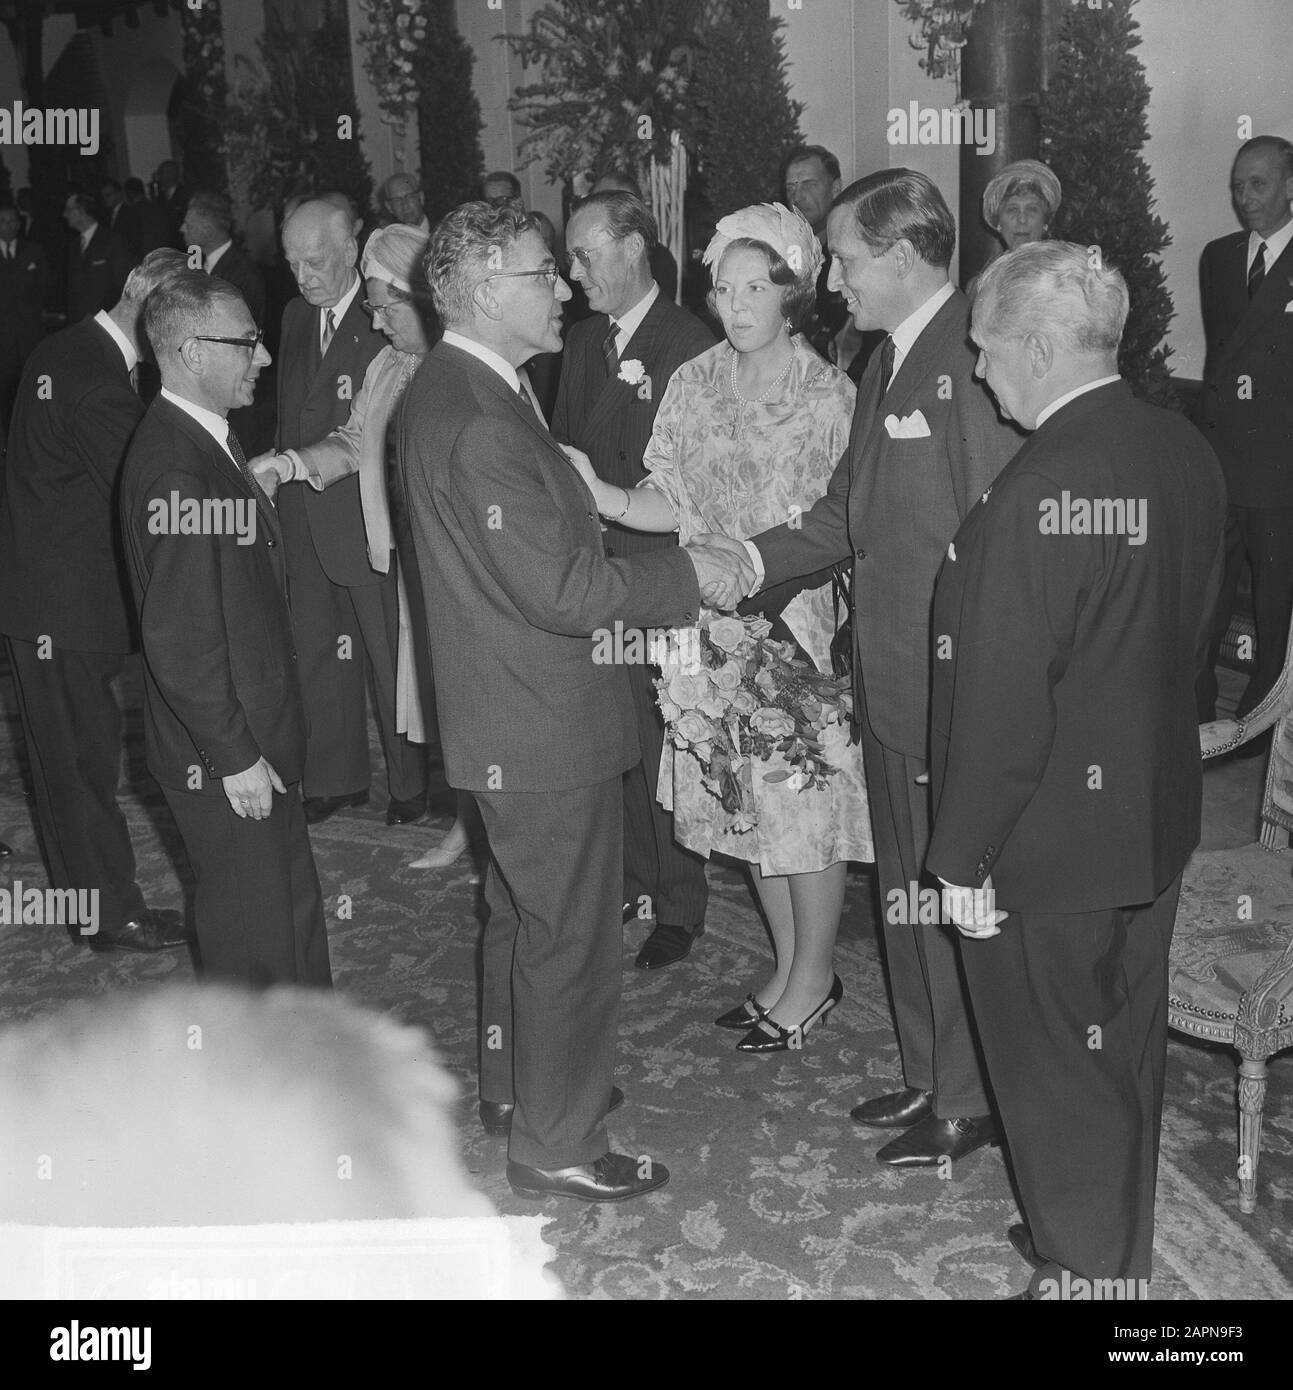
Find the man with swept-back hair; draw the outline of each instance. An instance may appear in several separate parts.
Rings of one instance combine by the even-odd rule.
[[[298,789],[304,765],[306,725],[287,592],[282,534],[274,507],[254,480],[228,413],[252,403],[257,378],[270,359],[249,309],[232,284],[187,270],[149,299],[145,326],[160,367],[162,387],[130,444],[121,485],[121,518],[145,661],[145,744],[147,763],[181,832],[196,881],[194,912],[204,976],[260,987],[278,983],[330,986],[331,980],[322,902]]]
[[[132,384],[144,348],[140,318],[149,295],[185,269],[184,256],[174,249],[152,251],[128,277],[119,302],[39,342],[27,362],[15,401],[0,509],[0,632],[4,632],[33,781],[37,832],[51,887],[99,890],[101,929],[87,940],[96,949],[158,950],[181,945],[186,939],[179,913],[148,909],[135,879],[135,862],[128,827],[115,799],[124,727],[112,684],[139,646],[115,512],[124,451],[145,409]]]
[[[597,662],[593,633],[626,626],[671,626],[696,620],[702,582],[711,598],[726,566],[701,547],[608,558],[592,496],[521,388],[516,369],[536,353],[560,348],[561,305],[570,294],[532,218],[512,204],[464,203],[438,223],[427,258],[428,278],[445,331],[406,390],[397,419],[398,465],[424,599],[447,780],[476,796],[489,842],[480,1024],[480,1117],[488,1132],[509,1134],[508,1181],[522,1195],[557,1194],[590,1201],[624,1201],[660,1187],[669,1176],[662,1164],[610,1151],[604,1118],[624,1099],[612,1086],[622,953],[617,921],[622,896],[622,775],[641,754],[624,666]]]
[[[1290,387],[1290,363],[1293,359],[1293,143],[1281,137],[1259,134],[1238,148],[1231,171],[1231,198],[1246,228],[1208,243],[1200,260],[1201,303],[1208,350],[1198,423],[1221,460],[1228,489],[1227,564],[1207,654],[1197,682],[1197,710],[1200,723],[1214,719],[1217,688],[1215,669],[1230,620],[1245,560],[1251,569],[1256,637],[1256,664],[1235,713],[1249,715],[1267,696],[1283,665],[1293,602],[1293,391]],[[1269,735],[1247,743],[1238,756],[1257,756],[1269,749]]]
[[[963,522],[947,552],[934,596],[931,725],[934,825],[926,866],[945,883],[945,907],[957,923],[968,988],[1026,1219],[1008,1235],[1035,1272],[1025,1298],[1064,1297],[1073,1280],[1120,1279],[1124,1297],[1136,1297],[1150,1277],[1155,1185],[1166,1051],[1168,956],[1183,868],[1200,838],[1201,776],[1192,684],[1222,568],[1225,497],[1219,462],[1199,431],[1178,415],[1139,402],[1117,372],[1117,352],[1129,305],[1125,281],[1093,248],[1040,240],[998,258],[981,276],[972,318],[979,370],[1001,407],[1031,435]]]
[[[851,1111],[855,1123],[904,1131],[878,1151],[877,1160],[895,1166],[937,1166],[997,1140],[952,933],[944,922],[911,922],[898,906],[919,900],[929,831],[928,785],[929,610],[935,576],[953,533],[1020,442],[974,377],[974,355],[967,341],[968,302],[948,279],[956,225],[938,189],[923,173],[898,169],[878,172],[852,184],[837,197],[828,218],[832,287],[842,292],[858,330],[885,329],[888,336],[865,370],[859,390],[852,438],[824,497],[808,512],[745,543],[772,586],[852,557],[854,725],[861,738],[874,832],[887,964],[905,1083],[903,1090],[866,1100]]]
[[[646,477],[643,457],[668,380],[679,366],[713,345],[712,335],[702,323],[663,294],[651,273],[650,254],[657,241],[655,218],[641,198],[627,191],[605,191],[592,194],[577,205],[566,231],[571,278],[585,290],[593,315],[572,326],[566,341],[552,426],[554,437],[587,453],[598,476],[609,483],[633,489]],[[636,956],[638,969],[661,969],[686,957],[703,928],[708,897],[704,860],[675,842],[672,816],[654,796],[664,732],[649,669],[639,663],[628,670],[643,757],[625,776],[624,920],[655,923]],[[608,556],[643,554],[675,546],[676,536],[635,531],[610,523],[605,537]],[[645,377],[631,382],[622,374],[621,363],[638,362]]]

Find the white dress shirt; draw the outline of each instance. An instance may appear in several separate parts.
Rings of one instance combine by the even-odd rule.
[[[220,446],[237,468],[237,463],[228,445],[229,425],[227,418],[171,392],[163,386],[160,394],[190,416],[202,426]]]
[[[134,345],[105,310],[100,310],[94,315],[95,322],[107,332],[122,353],[128,371],[133,371],[139,360],[139,355]]]
[[[204,258],[204,270],[209,274],[214,270],[215,266],[231,247],[231,240],[227,240]]]
[[[1293,217],[1283,227],[1264,238],[1255,231],[1250,232],[1247,254],[1246,271],[1250,271],[1259,246],[1264,240],[1266,247],[1264,270],[1269,271],[1273,264],[1284,251],[1293,237]]]
[[[653,281],[649,290],[635,305],[619,318],[608,316],[617,333],[616,340],[617,355],[621,356],[659,294],[659,286]]]
[[[1039,429],[1044,422],[1065,405],[1083,394],[1120,380],[1120,376],[1116,373],[1086,383],[1062,395],[1038,413],[1035,429]]]
[[[443,334],[443,341],[475,357],[487,366],[503,379],[512,390],[520,392],[522,388],[515,368],[493,350],[478,342],[451,330],[446,330]]]
[[[326,321],[326,316],[329,311],[333,314],[334,333],[340,326],[342,320],[348,311],[363,282],[356,272],[354,282],[351,287],[338,301],[334,306],[318,308],[318,341],[322,352]]]

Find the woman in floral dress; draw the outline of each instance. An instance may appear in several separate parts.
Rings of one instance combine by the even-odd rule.
[[[743,538],[803,514],[823,493],[847,444],[856,390],[845,374],[818,357],[799,331],[813,305],[822,252],[810,226],[797,212],[765,203],[722,218],[704,259],[713,276],[712,302],[727,339],[676,370],[665,390],[644,461],[650,475],[633,491],[601,482],[578,450],[566,449],[589,484],[602,515],[637,530],[678,532],[682,544],[698,533],[717,532]],[[673,812],[677,840],[704,856],[716,851],[747,860],[774,939],[775,965],[770,975],[717,1023],[746,1031],[737,1048],[759,1052],[791,1048],[843,995],[833,962],[848,859],[871,861],[873,848],[860,749],[847,743],[846,729],[834,724],[824,734],[825,759],[837,769],[825,789],[796,790],[797,777],[769,783],[763,775],[786,770],[778,754],[751,769],[756,824],[726,808],[704,781],[704,770],[692,752],[664,745],[658,797]],[[796,595],[779,615],[808,658],[828,673],[834,616],[829,584]]]

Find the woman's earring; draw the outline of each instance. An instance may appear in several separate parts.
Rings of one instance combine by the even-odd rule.
[[[793,325],[791,320],[788,318],[783,319],[784,325],[788,333],[793,336]]]

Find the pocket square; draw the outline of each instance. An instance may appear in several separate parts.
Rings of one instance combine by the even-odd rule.
[[[1287,313],[1293,313],[1293,299],[1285,305],[1284,312]]]
[[[926,438],[931,436],[931,432],[923,413],[918,409],[910,415],[901,418],[893,414],[887,415],[884,422],[889,438],[904,439]]]

